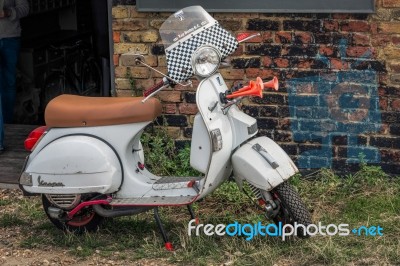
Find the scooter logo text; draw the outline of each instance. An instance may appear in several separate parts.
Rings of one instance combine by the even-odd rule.
[[[39,176],[38,179],[38,186],[45,187],[64,187],[65,185],[61,182],[47,182],[41,179],[41,176]]]
[[[333,235],[346,236],[353,234],[359,236],[383,236],[383,228],[380,226],[368,226],[370,227],[363,226],[349,230],[349,224],[343,224],[335,225],[337,224],[322,225],[322,223],[304,225],[296,222],[293,224],[283,224],[280,222],[277,224],[272,224],[264,225],[260,222],[253,224],[248,223],[244,224],[239,223],[236,221],[227,225],[223,224],[214,225],[212,224],[195,224],[196,220],[191,220],[188,225],[188,235],[191,236],[193,232],[195,236],[199,236],[202,233],[208,236],[216,235],[221,236],[227,235],[230,236],[244,236],[247,241],[252,240],[256,235],[264,236],[281,237],[283,241],[290,236],[301,236],[305,234],[309,236],[321,235],[324,236],[335,236]]]

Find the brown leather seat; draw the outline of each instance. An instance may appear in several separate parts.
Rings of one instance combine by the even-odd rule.
[[[144,103],[141,102],[143,97],[88,97],[64,94],[57,97],[50,101],[47,106],[45,112],[45,117],[46,125],[50,127],[82,127],[99,126],[123,124],[151,121],[162,113],[162,107],[159,101],[155,98],[151,98]]]

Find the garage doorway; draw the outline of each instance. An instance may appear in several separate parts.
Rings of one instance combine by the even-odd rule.
[[[17,101],[15,107],[14,123],[23,124],[43,124],[44,109],[49,101],[58,95],[65,93],[89,96],[100,96],[109,97],[113,88],[114,73],[112,56],[113,50],[111,23],[111,16],[112,0],[28,0],[30,7],[30,14],[21,20],[22,31],[21,36],[21,48],[17,79]]]

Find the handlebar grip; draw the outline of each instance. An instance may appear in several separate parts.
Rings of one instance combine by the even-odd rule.
[[[143,96],[146,97],[159,89],[164,85],[164,81],[160,81],[160,82],[149,88],[144,91]]]

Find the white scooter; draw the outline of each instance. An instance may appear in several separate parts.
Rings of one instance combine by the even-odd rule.
[[[45,113],[46,126],[34,130],[25,141],[26,148],[32,151],[27,160],[20,178],[20,187],[25,193],[42,195],[44,209],[51,222],[61,229],[81,232],[96,230],[103,218],[137,214],[149,210],[154,210],[156,220],[168,249],[172,249],[161,223],[157,207],[186,205],[194,220],[191,204],[207,196],[231,176],[240,187],[247,182],[254,198],[258,199],[257,205],[264,210],[267,218],[284,224],[297,222],[306,225],[311,223],[310,215],[297,193],[286,181],[299,171],[291,159],[274,141],[266,137],[253,138],[258,132],[256,120],[242,112],[237,105],[244,96],[262,97],[264,87],[278,89],[277,78],[265,83],[259,78],[239,90],[229,90],[218,70],[223,58],[234,52],[240,42],[252,37],[245,35],[235,38],[223,28],[200,5],[182,9],[169,17],[160,28],[160,34],[164,43],[169,74],[162,81],[145,92],[145,98],[103,98],[62,95],[55,98],[47,105]],[[191,144],[190,165],[204,175],[193,177],[155,176],[146,168],[140,138],[145,127],[162,113],[161,102],[151,97],[164,88],[178,84],[185,86],[193,75],[201,80],[197,89],[196,100],[199,112],[195,117]],[[147,66],[142,56],[136,55],[136,63]]]

